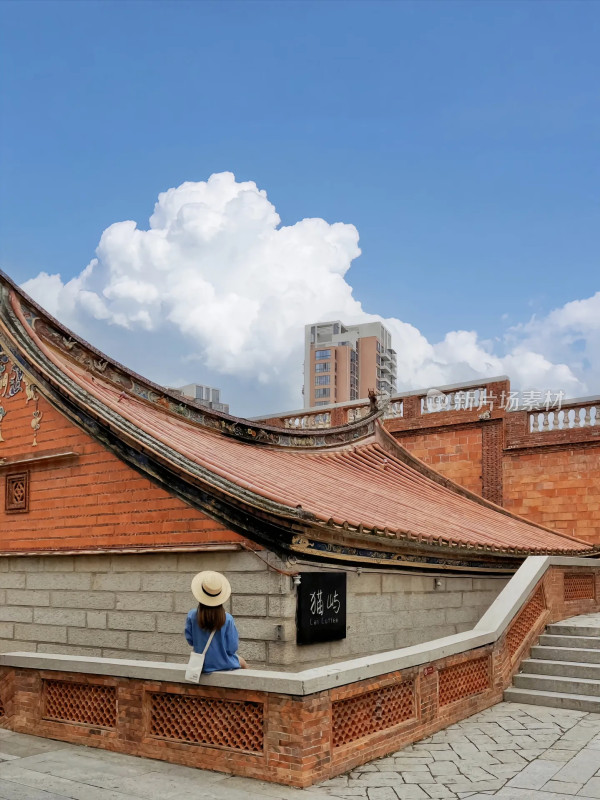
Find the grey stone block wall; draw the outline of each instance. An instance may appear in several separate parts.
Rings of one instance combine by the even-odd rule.
[[[227,608],[235,614],[242,641],[240,652],[255,665],[273,663],[269,648],[294,614],[295,604],[291,579],[272,570],[253,553],[233,551],[192,554],[161,554],[27,557],[0,557],[0,652],[21,650],[37,652],[183,662],[187,660],[190,649],[183,635],[186,613],[197,604],[190,590],[191,579],[199,570],[212,569],[222,572],[231,580],[234,594]],[[268,559],[281,568],[281,562],[269,553]]]
[[[508,577],[442,577],[430,575],[413,575],[396,572],[347,571],[347,638],[336,642],[298,647],[293,640],[273,643],[273,651],[280,662],[287,665],[298,664],[306,666],[405,647],[471,629],[495,599],[508,581]],[[299,571],[311,569],[302,566]]]
[[[189,587],[193,576],[203,568],[225,572],[234,590],[227,609],[234,614],[240,635],[240,652],[253,666],[271,665],[289,669],[408,646],[471,628],[506,584],[508,578],[441,578],[436,588],[434,576],[347,570],[347,638],[341,641],[300,647],[295,644],[295,590],[290,578],[271,569],[253,553],[234,551],[191,554],[162,554],[26,557],[0,557],[0,652],[20,650],[36,652],[167,661],[186,661],[190,650],[183,635],[186,613],[196,604]],[[260,554],[277,567],[290,569],[272,554]],[[298,571],[309,571],[309,567],[297,566]]]

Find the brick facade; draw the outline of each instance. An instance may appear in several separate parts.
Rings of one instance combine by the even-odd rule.
[[[547,623],[600,608],[600,568],[590,567],[550,567],[532,591],[497,642],[423,664],[303,696],[261,691],[223,688],[0,666],[0,726],[16,731],[153,758],[303,787],[334,776],[396,750],[498,702],[516,670]]]
[[[447,478],[476,493],[481,495],[483,490],[482,469],[482,458],[483,446],[481,425],[447,427],[421,432],[412,431],[397,437],[402,445],[413,455],[435,469]]]
[[[5,414],[2,420],[0,455],[0,550],[6,552],[23,552],[39,550],[97,550],[115,548],[182,548],[200,544],[241,542],[241,537],[183,502],[138,473],[69,421],[40,396],[36,401],[41,416],[34,446],[33,409],[23,390],[11,398],[2,397]],[[7,510],[6,487],[12,475],[25,471],[29,474],[29,503],[24,512]]]
[[[596,407],[596,417],[586,419],[582,403],[564,403],[574,423],[573,415],[577,414],[577,425],[564,429],[556,425],[546,428],[548,414],[537,416],[527,411],[509,411],[493,406],[487,419],[480,418],[490,407],[423,413],[420,395],[404,398],[404,412],[402,417],[387,419],[385,425],[398,441],[413,454],[446,477],[519,515],[538,523],[594,544],[600,544],[600,401],[591,401],[586,407]],[[481,384],[482,389],[495,398],[509,397],[510,383],[506,380]],[[542,429],[532,430],[532,424],[542,425]],[[335,409],[339,418],[344,409]]]
[[[581,445],[537,448],[529,451],[515,450],[506,453],[503,462],[503,471],[505,487],[505,506],[511,511],[532,519],[537,522],[593,543],[600,543],[600,443],[589,446]]]

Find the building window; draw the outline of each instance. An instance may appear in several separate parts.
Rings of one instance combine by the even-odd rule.
[[[330,389],[328,388],[320,388],[315,390],[315,397],[318,398],[330,397]]]
[[[315,385],[329,385],[330,381],[330,376],[328,375],[318,375],[316,376],[315,377]]]
[[[330,370],[330,362],[324,362],[322,363],[317,363],[315,366],[315,372],[329,372]]]
[[[324,359],[329,359],[331,356],[331,350],[327,349],[328,350],[316,350],[315,353],[315,359],[319,360]]]
[[[28,472],[24,472],[6,476],[5,499],[5,510],[8,512],[27,512],[29,509],[29,476]]]
[[[329,402],[327,401],[318,401],[320,402],[315,402],[315,407],[320,406],[324,406],[329,405]]]

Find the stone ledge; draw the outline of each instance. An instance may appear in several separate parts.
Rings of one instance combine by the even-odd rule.
[[[263,670],[240,670],[208,674],[202,677],[201,685],[259,691],[277,694],[304,696],[396,671],[422,665],[496,642],[520,610],[539,581],[551,566],[600,568],[600,559],[533,556],[526,560],[481,619],[472,630],[413,646],[292,673]],[[0,654],[0,665],[22,668],[51,670],[187,684],[184,664],[21,652]]]

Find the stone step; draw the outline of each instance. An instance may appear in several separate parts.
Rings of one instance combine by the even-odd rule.
[[[600,698],[576,694],[568,694],[511,687],[504,691],[504,700],[511,702],[538,705],[596,713],[600,713]]]
[[[548,692],[573,695],[577,694],[600,698],[600,681],[578,678],[567,677],[551,675],[533,674],[525,674],[521,673],[514,676],[513,683],[515,688],[538,690],[544,692]]]
[[[531,652],[531,656],[536,659],[544,659],[556,661],[565,660],[565,656],[573,662],[580,663],[600,663],[600,651],[589,649],[571,648],[567,649],[560,647],[552,647],[537,645],[532,647]]]
[[[600,651],[600,637],[586,636],[565,636],[561,635],[541,634],[539,641],[540,644],[554,647],[596,649]]]
[[[571,624],[565,622],[563,623],[556,623],[550,624],[545,631],[550,634],[577,636],[583,636],[600,637],[600,627],[588,626],[582,626]]]
[[[596,664],[590,663],[581,663],[570,661],[556,661],[530,658],[522,662],[521,667],[521,674],[534,674],[553,675],[561,677],[583,678],[587,679],[600,681],[600,663]],[[569,653],[564,653],[563,658]]]

